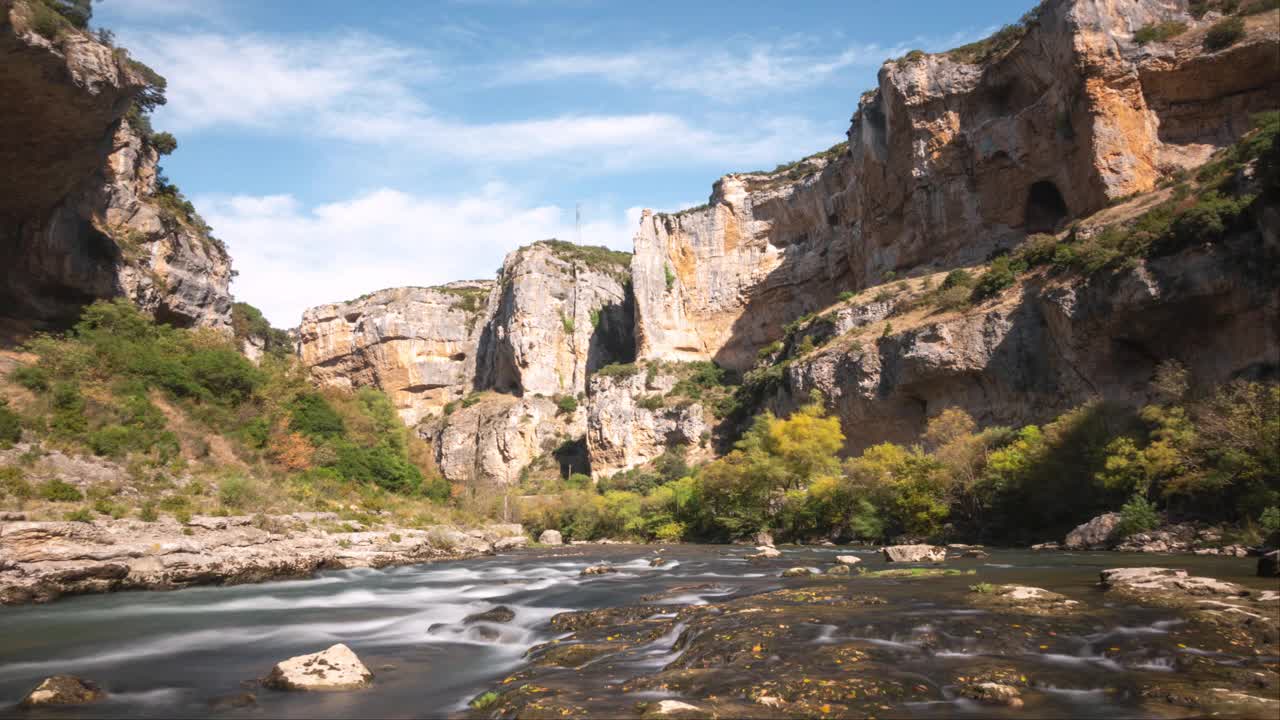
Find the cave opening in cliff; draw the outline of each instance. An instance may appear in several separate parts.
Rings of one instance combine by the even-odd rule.
[[[1031,185],[1027,197],[1024,226],[1027,233],[1046,233],[1056,231],[1068,214],[1068,208],[1061,193],[1052,181],[1042,180]]]

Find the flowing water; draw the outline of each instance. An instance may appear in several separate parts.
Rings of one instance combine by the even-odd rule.
[[[660,601],[673,606],[716,603],[804,583],[778,577],[779,570],[796,565],[829,566],[835,554],[856,552],[871,570],[884,566],[874,552],[844,548],[783,548],[785,557],[760,566],[746,562],[747,547],[671,546],[664,549],[665,567],[648,567],[655,548],[634,546],[582,546],[550,550],[532,550],[488,558],[386,569],[326,572],[317,579],[171,592],[144,592],[70,598],[49,605],[0,609],[0,715],[18,715],[13,705],[45,676],[71,673],[100,683],[111,695],[108,701],[88,707],[19,713],[26,717],[125,716],[205,716],[219,699],[249,691],[257,693],[259,708],[225,712],[263,717],[431,717],[464,712],[468,701],[523,664],[523,654],[533,645],[557,637],[548,620],[559,612],[639,604],[641,596],[675,590]],[[988,559],[949,562],[947,566],[974,571],[973,575],[911,580],[853,578],[839,582],[885,598],[888,604],[844,622],[791,626],[791,650],[855,641],[901,656],[902,664],[929,686],[940,686],[947,668],[1010,651],[984,644],[981,633],[984,612],[965,600],[968,586],[977,582],[1030,584],[1053,590],[1101,607],[1109,603],[1095,587],[1098,569],[1123,565],[1168,565],[1261,588],[1250,559],[994,551]],[[1069,679],[1061,688],[1046,683],[1038,715],[1134,715],[1133,707],[1116,697],[1117,677],[1172,673],[1177,657],[1158,640],[1181,622],[1174,611],[1111,607],[1111,626],[1093,625],[1056,639],[1052,649],[1017,661]],[[377,676],[371,690],[339,693],[289,693],[251,687],[278,661],[340,642],[348,644]],[[631,649],[611,669],[612,675],[656,672],[680,655],[673,647],[682,628],[678,625],[656,640]],[[973,708],[942,693],[932,700],[896,706],[891,715],[943,716],[972,714]],[[512,623],[462,623],[464,617],[504,604],[516,612]],[[613,562],[620,572],[596,577],[578,577],[583,567],[603,561]],[[1104,656],[1102,649],[1122,642],[1131,651],[1123,662]],[[1187,647],[1184,651],[1214,653],[1218,649]],[[630,705],[619,705],[618,715],[630,714]],[[586,672],[580,682],[598,682]]]

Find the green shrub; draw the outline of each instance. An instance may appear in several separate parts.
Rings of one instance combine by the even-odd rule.
[[[70,25],[65,18],[42,0],[37,0],[28,4],[31,11],[31,29],[38,34],[50,40],[56,40],[63,31],[68,30]]]
[[[150,523],[158,521],[158,515],[155,502],[151,501],[147,501],[141,506],[139,513],[139,518],[144,522]]]
[[[158,132],[150,135],[148,141],[151,146],[159,155],[163,156],[171,154],[177,149],[178,144],[176,139],[171,133],[165,132]]]
[[[592,478],[588,475],[580,473],[571,473],[565,482],[568,487],[579,489],[585,489],[593,487]]]
[[[990,583],[983,582],[972,585],[969,588],[971,592],[982,594],[989,594],[995,592],[996,586]]]
[[[555,401],[557,408],[559,414],[571,414],[577,411],[578,405],[576,398],[571,395],[563,395],[557,397]]]
[[[1133,40],[1141,46],[1151,42],[1164,42],[1185,32],[1187,28],[1187,24],[1179,21],[1165,21],[1146,25],[1134,32]]]
[[[974,284],[973,275],[964,269],[956,269],[949,272],[945,277],[940,287],[943,291],[955,287],[960,287],[971,288]]]
[[[1280,532],[1280,507],[1276,506],[1271,506],[1264,510],[1259,519],[1260,527],[1264,534],[1268,534]]]
[[[74,511],[65,512],[64,517],[65,520],[71,522],[92,523],[94,518],[91,512],[88,508],[81,508]]]
[[[654,411],[661,410],[664,406],[664,401],[662,395],[654,394],[640,398],[636,403],[637,406],[645,410]]]
[[[847,290],[840,293],[839,292],[838,299],[841,302],[847,302],[855,297],[855,293]]]
[[[220,480],[218,491],[219,502],[223,507],[234,509],[241,509],[250,503],[254,496],[252,485],[248,479],[240,475],[232,475]]]
[[[1160,524],[1160,517],[1153,503],[1140,495],[1135,495],[1121,507],[1121,519],[1116,529],[1116,536],[1122,538],[1133,534],[1146,532],[1157,528]]]
[[[0,398],[0,450],[20,441],[22,437],[22,425],[20,417],[7,407],[7,400]]]
[[[30,484],[26,481],[21,470],[17,467],[9,466],[0,466],[0,496],[5,496],[18,500],[23,500],[33,497],[34,491]]]
[[[400,452],[385,443],[369,447],[361,447],[345,441],[337,446],[337,458],[332,467],[345,479],[352,482],[370,482],[389,491],[409,494],[421,492],[424,479],[421,471]]]
[[[562,311],[560,311],[560,318],[562,322],[562,327],[565,334],[572,335],[575,330],[575,325],[574,320]]]
[[[597,370],[595,374],[599,376],[608,378],[625,379],[633,377],[641,372],[641,368],[633,363],[615,363],[604,366]]]
[[[342,418],[332,406],[320,394],[312,392],[299,395],[293,402],[290,409],[290,429],[313,439],[321,441],[342,436],[347,430]]]
[[[1213,52],[1229,47],[1244,37],[1245,33],[1245,27],[1243,19],[1238,17],[1223,18],[1211,26],[1204,39],[1203,46],[1206,51]]]
[[[664,269],[666,289],[669,292],[673,290],[677,277],[669,265],[665,265]]]
[[[1002,256],[993,261],[986,273],[983,274],[973,288],[972,297],[974,301],[981,301],[995,296],[1015,283],[1019,273],[1026,269],[1023,264],[1014,260],[1009,256]]]
[[[54,502],[75,502],[83,499],[83,494],[77,487],[60,479],[50,479],[40,485],[38,492],[41,498]]]
[[[457,410],[459,406],[459,401],[450,401],[443,406],[442,411],[443,416],[449,416]]]
[[[9,378],[21,386],[33,392],[44,392],[49,389],[50,381],[50,375],[46,369],[37,365],[18,367],[10,373]]]

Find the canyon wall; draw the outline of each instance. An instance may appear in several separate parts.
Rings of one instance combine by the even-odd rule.
[[[126,296],[163,321],[183,326],[229,327],[231,265],[226,250],[197,219],[157,186],[159,155],[143,134],[123,118],[137,97],[155,80],[122,50],[108,46],[86,32],[66,27],[51,40],[31,30],[32,12],[25,2],[4,0],[0,2],[0,93],[0,165],[5,171],[0,186],[0,315],[29,327],[65,325],[75,319],[84,305],[100,298]]]
[[[409,330],[356,331],[347,327],[396,327],[397,304],[365,301],[358,310],[330,305],[308,311],[300,336],[302,357],[319,381],[338,386],[377,385],[392,392],[407,422],[418,423],[447,479],[464,484],[516,484],[539,459],[584,447],[593,477],[602,477],[648,463],[674,444],[709,452],[741,428],[673,389],[678,363],[709,360],[729,370],[777,370],[747,411],[790,411],[819,390],[841,416],[850,452],[884,440],[914,441],[929,417],[947,407],[962,407],[985,425],[1039,422],[1095,397],[1140,405],[1156,363],[1176,358],[1203,384],[1273,374],[1280,367],[1274,318],[1280,311],[1275,283],[1256,269],[1276,259],[1276,210],[1222,242],[1136,263],[1124,273],[1094,276],[1034,274],[995,298],[957,310],[921,309],[912,303],[954,268],[979,266],[1035,233],[1098,232],[1109,223],[1127,222],[1177,176],[1243,135],[1254,112],[1276,108],[1280,85],[1280,25],[1276,10],[1244,16],[1244,37],[1222,49],[1206,50],[1205,35],[1222,13],[1191,17],[1186,3],[1151,0],[1049,0],[1020,24],[979,43],[938,54],[912,53],[883,65],[875,88],[860,98],[845,143],[774,171],[730,174],[715,183],[708,205],[672,214],[642,213],[632,257],[549,240],[508,255],[474,325],[464,334],[457,318],[424,312]],[[423,340],[448,336],[450,345],[426,355],[453,358],[442,378],[413,369],[421,352],[400,334]],[[1167,20],[1185,23],[1185,32],[1144,43],[1134,40],[1135,30]],[[794,341],[812,330],[820,342],[806,349]],[[604,365],[637,362],[597,375]]]
[[[1053,230],[1125,196],[1151,190],[1166,173],[1203,162],[1214,148],[1231,142],[1247,129],[1249,113],[1273,108],[1280,88],[1275,12],[1247,16],[1244,39],[1215,53],[1202,48],[1206,31],[1220,16],[1214,11],[1197,20],[1186,13],[1186,4],[1153,0],[1060,0],[1043,3],[1025,27],[1004,40],[938,54],[913,53],[883,65],[877,87],[861,97],[844,145],[776,172],[728,175],[717,182],[707,206],[674,214],[645,214],[636,237],[633,270],[637,303],[636,334],[640,358],[710,359],[738,370],[751,366],[757,349],[779,338],[783,324],[832,302],[840,291],[855,291],[892,277],[981,262],[995,250],[1016,245],[1027,233]],[[1166,20],[1185,21],[1189,30],[1167,41],[1138,44],[1132,34],[1143,25]]]

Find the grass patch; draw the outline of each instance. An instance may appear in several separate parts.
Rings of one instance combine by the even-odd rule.
[[[1183,33],[1188,29],[1186,23],[1178,21],[1166,21],[1162,22],[1149,24],[1138,29],[1133,36],[1135,42],[1140,45],[1156,42],[1164,42]]]

